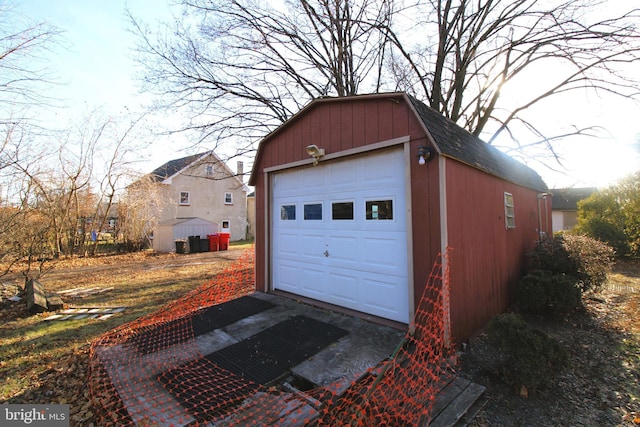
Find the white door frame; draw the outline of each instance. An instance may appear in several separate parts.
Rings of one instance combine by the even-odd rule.
[[[414,290],[412,212],[411,187],[411,164],[410,135],[387,140],[355,148],[327,154],[322,157],[321,162],[367,153],[392,147],[402,145],[404,153],[404,172],[406,207],[406,245],[408,300],[408,311],[409,323],[411,323],[415,313]],[[278,172],[290,169],[313,164],[313,158],[303,160],[270,167],[264,169],[264,189],[265,193],[264,204],[265,215],[264,220],[265,257],[264,268],[264,276],[266,283],[265,289],[268,293],[274,290],[273,277],[273,241],[272,237],[274,219],[272,213],[273,175]]]

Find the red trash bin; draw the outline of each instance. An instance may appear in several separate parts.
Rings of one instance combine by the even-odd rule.
[[[209,242],[209,251],[210,251],[214,252],[219,250],[220,239],[218,234],[214,234],[212,235],[207,235]]]
[[[230,239],[230,233],[226,233],[222,232],[223,233],[218,233],[219,237],[219,250],[228,250],[229,243]]]

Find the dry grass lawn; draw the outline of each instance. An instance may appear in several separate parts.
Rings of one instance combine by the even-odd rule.
[[[72,425],[90,425],[94,418],[88,398],[87,378],[88,352],[91,342],[102,334],[118,326],[152,312],[203,284],[235,261],[251,245],[232,245],[228,251],[180,255],[143,253],[61,261],[51,265],[52,269],[40,278],[48,293],[77,288],[113,289],[95,295],[76,299],[62,298],[68,307],[102,307],[127,306],[124,311],[105,320],[90,319],[58,321],[44,321],[51,313],[29,315],[23,302],[11,302],[6,300],[24,280],[18,272],[1,278],[3,297],[0,309],[0,403],[66,403],[71,405]]]
[[[65,301],[69,306],[80,307],[126,306],[127,310],[106,320],[43,321],[50,313],[29,315],[23,302],[10,302],[3,298],[0,307],[0,403],[67,403],[71,407],[71,426],[97,426],[89,396],[87,381],[90,343],[102,334],[118,326],[152,312],[203,284],[242,255],[249,245],[232,247],[224,252],[178,255],[135,254],[58,262],[41,280],[49,292],[55,292],[75,288],[114,288],[106,292],[85,298]],[[542,420],[553,406],[575,422],[579,421],[571,413],[580,413],[572,405],[582,405],[582,420],[600,420],[603,413],[623,425],[640,423],[640,393],[637,385],[640,381],[640,292],[632,292],[640,287],[640,262],[619,264],[610,278],[611,289],[595,300],[590,300],[583,318],[586,323],[578,328],[570,322],[557,325],[557,334],[587,341],[573,342],[574,364],[571,371],[563,377],[560,396],[550,393],[525,399],[498,385],[488,386],[488,403],[472,424],[477,426],[498,425],[533,425]],[[611,407],[594,407],[582,390],[597,383],[597,393],[614,396],[624,393],[622,397],[612,398]],[[1,277],[3,297],[10,296],[15,283],[23,283],[18,275]],[[594,375],[613,370],[615,376],[608,385]],[[602,345],[604,336],[611,337],[609,345]],[[619,293],[615,289],[631,291]],[[603,368],[612,365],[608,371]]]

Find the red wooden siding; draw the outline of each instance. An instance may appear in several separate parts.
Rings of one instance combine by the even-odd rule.
[[[256,189],[256,289],[268,291],[269,239],[267,234],[270,221],[267,200],[270,184],[264,169],[309,159],[305,147],[312,144],[325,149],[326,155],[406,136],[410,136],[410,185],[411,203],[407,205],[411,218],[413,253],[412,258],[415,305],[419,301],[433,264],[442,247],[442,234],[446,232],[450,254],[450,309],[453,338],[459,340],[471,336],[493,316],[505,310],[513,300],[515,287],[524,270],[526,252],[533,248],[539,235],[538,199],[536,191],[510,183],[450,158],[444,158],[446,183],[440,183],[440,160],[437,155],[426,165],[418,166],[417,149],[420,144],[431,145],[422,124],[403,96],[366,96],[316,101],[262,141],[255,163],[252,179]],[[513,194],[516,228],[505,228],[504,192]],[[446,192],[447,229],[443,233],[440,200],[442,191]],[[547,233],[551,232],[551,203],[549,199],[546,221],[541,221]]]
[[[513,300],[515,288],[524,271],[525,263],[525,253],[533,248],[538,237],[539,217],[536,191],[517,186],[453,160],[446,159],[448,242],[450,248],[451,308],[450,307],[453,338],[465,338],[470,336],[485,324],[494,315],[504,311]],[[515,228],[507,230],[505,223],[504,192],[513,194],[515,213]]]
[[[422,126],[413,112],[400,96],[393,99],[386,97],[373,99],[361,98],[319,102],[292,120],[265,140],[255,164],[256,208],[256,289],[266,292],[269,279],[266,275],[269,258],[268,245],[265,236],[270,220],[265,209],[265,191],[269,185],[262,172],[266,168],[307,159],[306,146],[313,144],[325,149],[328,154],[409,135],[411,139],[411,182],[414,273],[414,293],[416,304],[421,296],[433,263],[440,249],[440,226],[438,168],[437,158],[422,167],[417,164],[417,146],[429,143]]]

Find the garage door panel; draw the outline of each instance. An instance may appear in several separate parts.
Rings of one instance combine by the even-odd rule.
[[[337,263],[335,262],[354,264],[358,261],[357,254],[359,247],[359,239],[354,236],[337,236],[327,236],[326,242],[328,242],[326,246],[327,254],[327,261],[331,263]]]
[[[362,253],[363,263],[369,267],[366,268],[382,273],[386,272],[387,274],[392,273],[396,275],[406,275],[401,262],[403,257],[406,252],[406,247],[405,242],[396,237],[382,238],[384,237],[378,237],[374,238],[365,238],[364,243],[368,249]]]
[[[368,160],[367,166],[362,172],[360,179],[367,183],[371,186],[379,189],[389,186],[404,186],[404,174],[400,174],[396,173],[402,168],[403,159],[399,156],[391,157],[379,156]]]
[[[326,178],[326,172],[321,169],[323,168],[312,167],[310,168],[305,168],[303,173],[298,181],[299,188],[302,188],[306,194],[313,194],[315,189],[324,187],[324,182]]]
[[[288,292],[299,294],[310,298],[319,299],[326,293],[324,282],[325,271],[321,268],[313,268],[303,263],[295,262],[288,263],[282,262],[275,273],[275,277],[279,284],[278,289]]]
[[[369,276],[363,278],[363,288],[368,291],[363,297],[364,302],[361,311],[375,314],[379,316],[404,322],[408,322],[408,314],[405,305],[408,297],[406,282],[401,280],[382,280],[376,277]]]
[[[316,269],[304,266],[300,268],[302,282],[301,288],[303,289],[304,295],[311,298],[320,299],[326,294],[325,277],[325,273],[324,269]]]
[[[280,262],[274,275],[277,277],[280,289],[291,292],[295,292],[295,291],[299,285],[300,275],[299,270],[297,266],[292,264],[288,264],[284,262]]]
[[[339,305],[354,309],[358,309],[358,277],[346,271],[342,274],[339,272],[332,272],[328,274],[327,289],[327,293],[329,297],[329,302]]]
[[[394,320],[408,322],[409,305],[408,288],[407,236],[405,192],[404,150],[397,150],[350,159],[323,162],[316,166],[275,173],[272,180],[272,237],[273,241],[272,288],[278,289]],[[345,219],[333,218],[333,203],[352,203],[353,216],[348,206],[338,206],[336,212]],[[305,207],[308,203],[316,206],[309,208],[305,219]],[[288,206],[282,215],[282,205]]]
[[[298,252],[298,248],[300,247],[298,243],[298,235],[291,233],[284,233],[279,234],[278,237],[277,254],[281,256],[296,256]]]
[[[359,168],[350,162],[340,162],[329,165],[329,181],[328,183],[331,187],[331,192],[350,191],[357,189],[358,184]]]
[[[303,234],[300,239],[301,243],[300,248],[301,253],[305,258],[309,258],[314,259],[318,262],[322,262],[324,257],[323,253],[323,249],[325,245],[325,238],[323,234]]]

